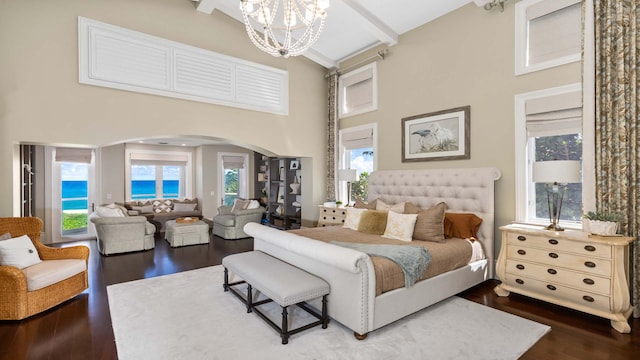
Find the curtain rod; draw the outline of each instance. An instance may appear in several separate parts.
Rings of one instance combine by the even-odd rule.
[[[327,78],[335,74],[341,75],[348,71],[347,70],[367,64],[379,59],[384,60],[386,55],[389,51],[388,49],[384,49],[378,51],[376,55],[366,58],[343,69],[334,69],[324,76]]]

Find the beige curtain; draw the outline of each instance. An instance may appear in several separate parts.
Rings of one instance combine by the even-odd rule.
[[[336,150],[338,138],[337,116],[338,88],[338,73],[333,73],[328,78],[328,100],[327,98],[328,108],[327,137],[327,165],[326,200],[336,200],[337,187],[336,174],[337,165]]]
[[[640,90],[638,80],[638,71],[640,67],[640,38],[638,31],[640,25],[639,0],[594,0],[595,25],[596,129],[596,210],[621,212],[625,217],[623,233],[637,238],[631,245],[631,260],[632,301],[634,305],[634,317],[640,317],[640,244],[638,240],[640,232],[640,135],[638,127],[640,126]]]

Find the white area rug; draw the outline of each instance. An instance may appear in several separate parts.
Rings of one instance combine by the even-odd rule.
[[[287,345],[282,345],[280,335],[255,314],[247,314],[245,305],[229,292],[223,292],[223,270],[222,265],[174,274],[108,286],[108,297],[119,358],[124,360],[137,359],[333,359],[517,359],[551,329],[547,326],[456,297],[448,299],[394,323],[372,332],[364,341],[356,341],[351,330],[332,320],[327,329],[316,327],[291,336]],[[280,322],[280,306],[271,303],[260,307],[264,311],[269,309],[270,317]],[[296,307],[293,312],[294,326],[313,318]]]

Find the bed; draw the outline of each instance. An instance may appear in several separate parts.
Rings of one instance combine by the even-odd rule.
[[[476,236],[484,249],[485,258],[475,261],[451,271],[420,281],[410,287],[403,287],[376,295],[376,283],[374,267],[370,257],[362,252],[302,236],[292,232],[285,232],[254,223],[245,225],[245,232],[254,238],[254,249],[262,251],[322,278],[330,284],[331,290],[328,301],[330,317],[354,331],[355,338],[362,339],[370,332],[456,294],[493,277],[494,273],[494,183],[502,176],[497,168],[468,168],[462,169],[397,170],[373,172],[369,178],[369,199],[380,199],[389,204],[408,201],[422,208],[428,208],[440,202],[446,202],[449,212],[473,213],[483,220]],[[319,309],[321,304],[311,303]]]

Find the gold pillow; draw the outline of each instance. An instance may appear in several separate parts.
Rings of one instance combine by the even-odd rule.
[[[358,225],[358,231],[361,232],[371,234],[380,235],[384,234],[387,222],[388,213],[387,211],[371,210],[366,210],[361,216],[360,221]]]
[[[418,213],[413,235],[413,239],[418,240],[437,242],[445,242],[444,229],[444,225],[445,213],[447,206],[443,201],[427,209],[421,209]]]
[[[477,233],[483,220],[474,214],[472,213],[446,213],[444,221],[444,231],[445,237],[450,238],[454,237],[466,239],[467,238],[477,238]]]

